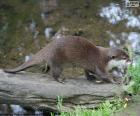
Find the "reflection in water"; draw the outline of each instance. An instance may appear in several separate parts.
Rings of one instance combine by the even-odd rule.
[[[105,7],[102,8],[100,14],[101,17],[103,17],[107,18],[110,23],[115,24],[122,20],[123,18],[123,13],[119,5],[120,4],[111,3],[109,6]]]
[[[132,15],[132,16],[127,17],[127,21],[128,20],[126,24],[127,27],[133,27],[131,28],[138,27],[136,28],[140,29],[140,15],[138,16],[137,17]]]
[[[35,111],[35,116],[43,116],[43,112],[39,111]]]
[[[0,115],[10,113],[12,112],[10,105],[5,104],[1,104],[0,107]]]
[[[19,115],[23,116],[26,111],[20,106],[18,105],[10,105],[11,108],[13,112],[13,114],[21,114]]]
[[[125,8],[126,7],[122,8],[121,8],[119,4],[111,3],[109,4],[111,5],[102,8],[100,14],[101,17],[107,18],[108,21],[112,24],[116,24],[120,22],[121,21],[125,20],[127,21],[126,23],[126,27],[130,27],[134,28],[135,27],[139,29],[140,29],[140,15],[136,16],[132,13],[132,11]]]
[[[11,116],[23,116],[27,115],[32,116],[43,116],[43,112],[36,110],[37,111],[31,110],[33,111],[28,111],[23,108],[19,105],[13,105],[5,104],[1,104],[0,107],[0,116],[6,116],[4,115]]]
[[[131,43],[132,47],[135,52],[140,54],[140,33],[134,32],[132,32],[128,34],[128,39]]]
[[[120,45],[130,44],[130,45],[133,50],[133,52],[137,53],[135,54],[140,54],[140,33],[136,32],[132,32],[128,33],[123,32],[120,34],[116,34],[116,35],[113,33],[108,31],[107,33],[109,34],[111,38],[109,42],[109,44],[111,47],[122,46]]]

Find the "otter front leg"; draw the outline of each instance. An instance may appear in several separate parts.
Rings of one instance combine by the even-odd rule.
[[[60,76],[63,70],[61,66],[62,65],[51,65],[50,72],[51,70],[51,74],[55,80],[61,83],[63,83],[63,80],[65,79],[60,79]]]
[[[100,78],[106,82],[110,82],[116,84],[118,83],[114,81],[113,76],[113,75],[102,69],[101,71],[98,67],[96,67],[96,71],[97,75],[99,75]]]
[[[95,81],[96,79],[95,75],[94,74],[94,73],[89,70],[86,70],[85,68],[84,73],[85,71],[85,76],[87,79],[87,80],[91,81]],[[92,74],[93,75],[90,74],[91,72]]]

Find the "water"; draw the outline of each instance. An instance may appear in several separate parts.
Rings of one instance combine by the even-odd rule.
[[[124,21],[124,20],[126,21],[125,26],[126,24],[126,27],[136,28],[140,29],[140,15],[134,15],[132,12],[132,10],[125,8],[121,8],[119,4],[111,3],[110,2],[109,6],[104,7],[101,9],[100,16],[107,19],[109,22],[110,23],[115,25],[116,24],[120,22],[120,21]]]
[[[27,115],[34,116],[43,116],[43,112],[41,111],[36,110],[35,112],[34,110],[30,111],[26,110],[19,105],[15,105],[1,104],[0,107],[0,115],[4,115],[2,116],[6,115],[15,116],[23,116]]]

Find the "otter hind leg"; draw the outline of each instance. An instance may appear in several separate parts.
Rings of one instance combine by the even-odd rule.
[[[60,76],[63,70],[61,66],[59,65],[52,65],[50,68],[51,74],[52,76],[57,82],[64,83],[63,80],[65,79],[61,79]]]
[[[40,67],[42,68],[42,72],[45,73],[49,72],[50,70],[50,66],[48,65],[44,65],[46,66]]]
[[[115,81],[114,80],[113,75],[109,73],[104,70],[100,70],[97,66],[96,69],[97,76],[98,74],[99,76],[102,80],[106,82],[110,82],[115,84],[119,84]]]

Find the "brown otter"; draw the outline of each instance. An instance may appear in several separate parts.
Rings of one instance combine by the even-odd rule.
[[[132,61],[125,59],[118,60],[114,59],[113,59],[109,61],[107,67],[106,66],[107,72],[108,72],[112,74],[114,78],[115,81],[119,81],[121,83],[127,84],[131,81],[131,77],[127,75],[127,71],[126,73],[128,66],[132,64]],[[102,82],[102,80],[100,80],[96,74],[90,71],[85,70],[85,76],[86,76],[88,80],[92,81],[96,81],[97,83],[97,81]]]
[[[121,49],[115,48],[107,48],[99,46],[95,46],[99,49],[101,50],[99,51],[103,51],[101,52],[106,54],[102,55],[110,58],[109,59],[106,65],[106,69],[105,67],[106,72],[110,73],[108,72],[112,73],[111,74],[115,79],[116,80],[118,78],[120,78],[120,75],[119,75],[117,74],[122,73],[121,74],[126,72],[121,72],[119,71],[121,70],[126,71],[127,66],[131,63],[131,60],[130,60],[128,55],[123,51]],[[98,75],[94,72],[89,70],[85,70],[85,75],[88,81],[89,79],[90,81],[92,80],[96,81],[94,80],[99,79],[100,81],[99,75]],[[117,75],[115,73],[114,75],[114,71],[116,71]],[[114,69],[115,67],[115,70]],[[122,74],[121,76],[122,77]]]
[[[89,41],[87,39],[77,36],[67,36],[57,39],[55,39],[34,55],[31,60],[28,61],[24,63],[18,67],[13,69],[6,69],[3,71],[10,73],[15,73],[23,70],[38,64],[45,63],[43,62],[47,63],[48,66],[50,70],[52,76],[58,81],[60,81],[59,78],[63,70],[63,66],[64,64],[73,62],[77,64],[83,68],[88,72],[89,71],[96,74],[102,79],[109,82],[115,83],[115,82],[112,77],[112,75],[108,73],[106,68],[108,63],[111,59],[120,59],[129,58],[127,54],[121,50],[116,48],[111,48],[97,47]]]

